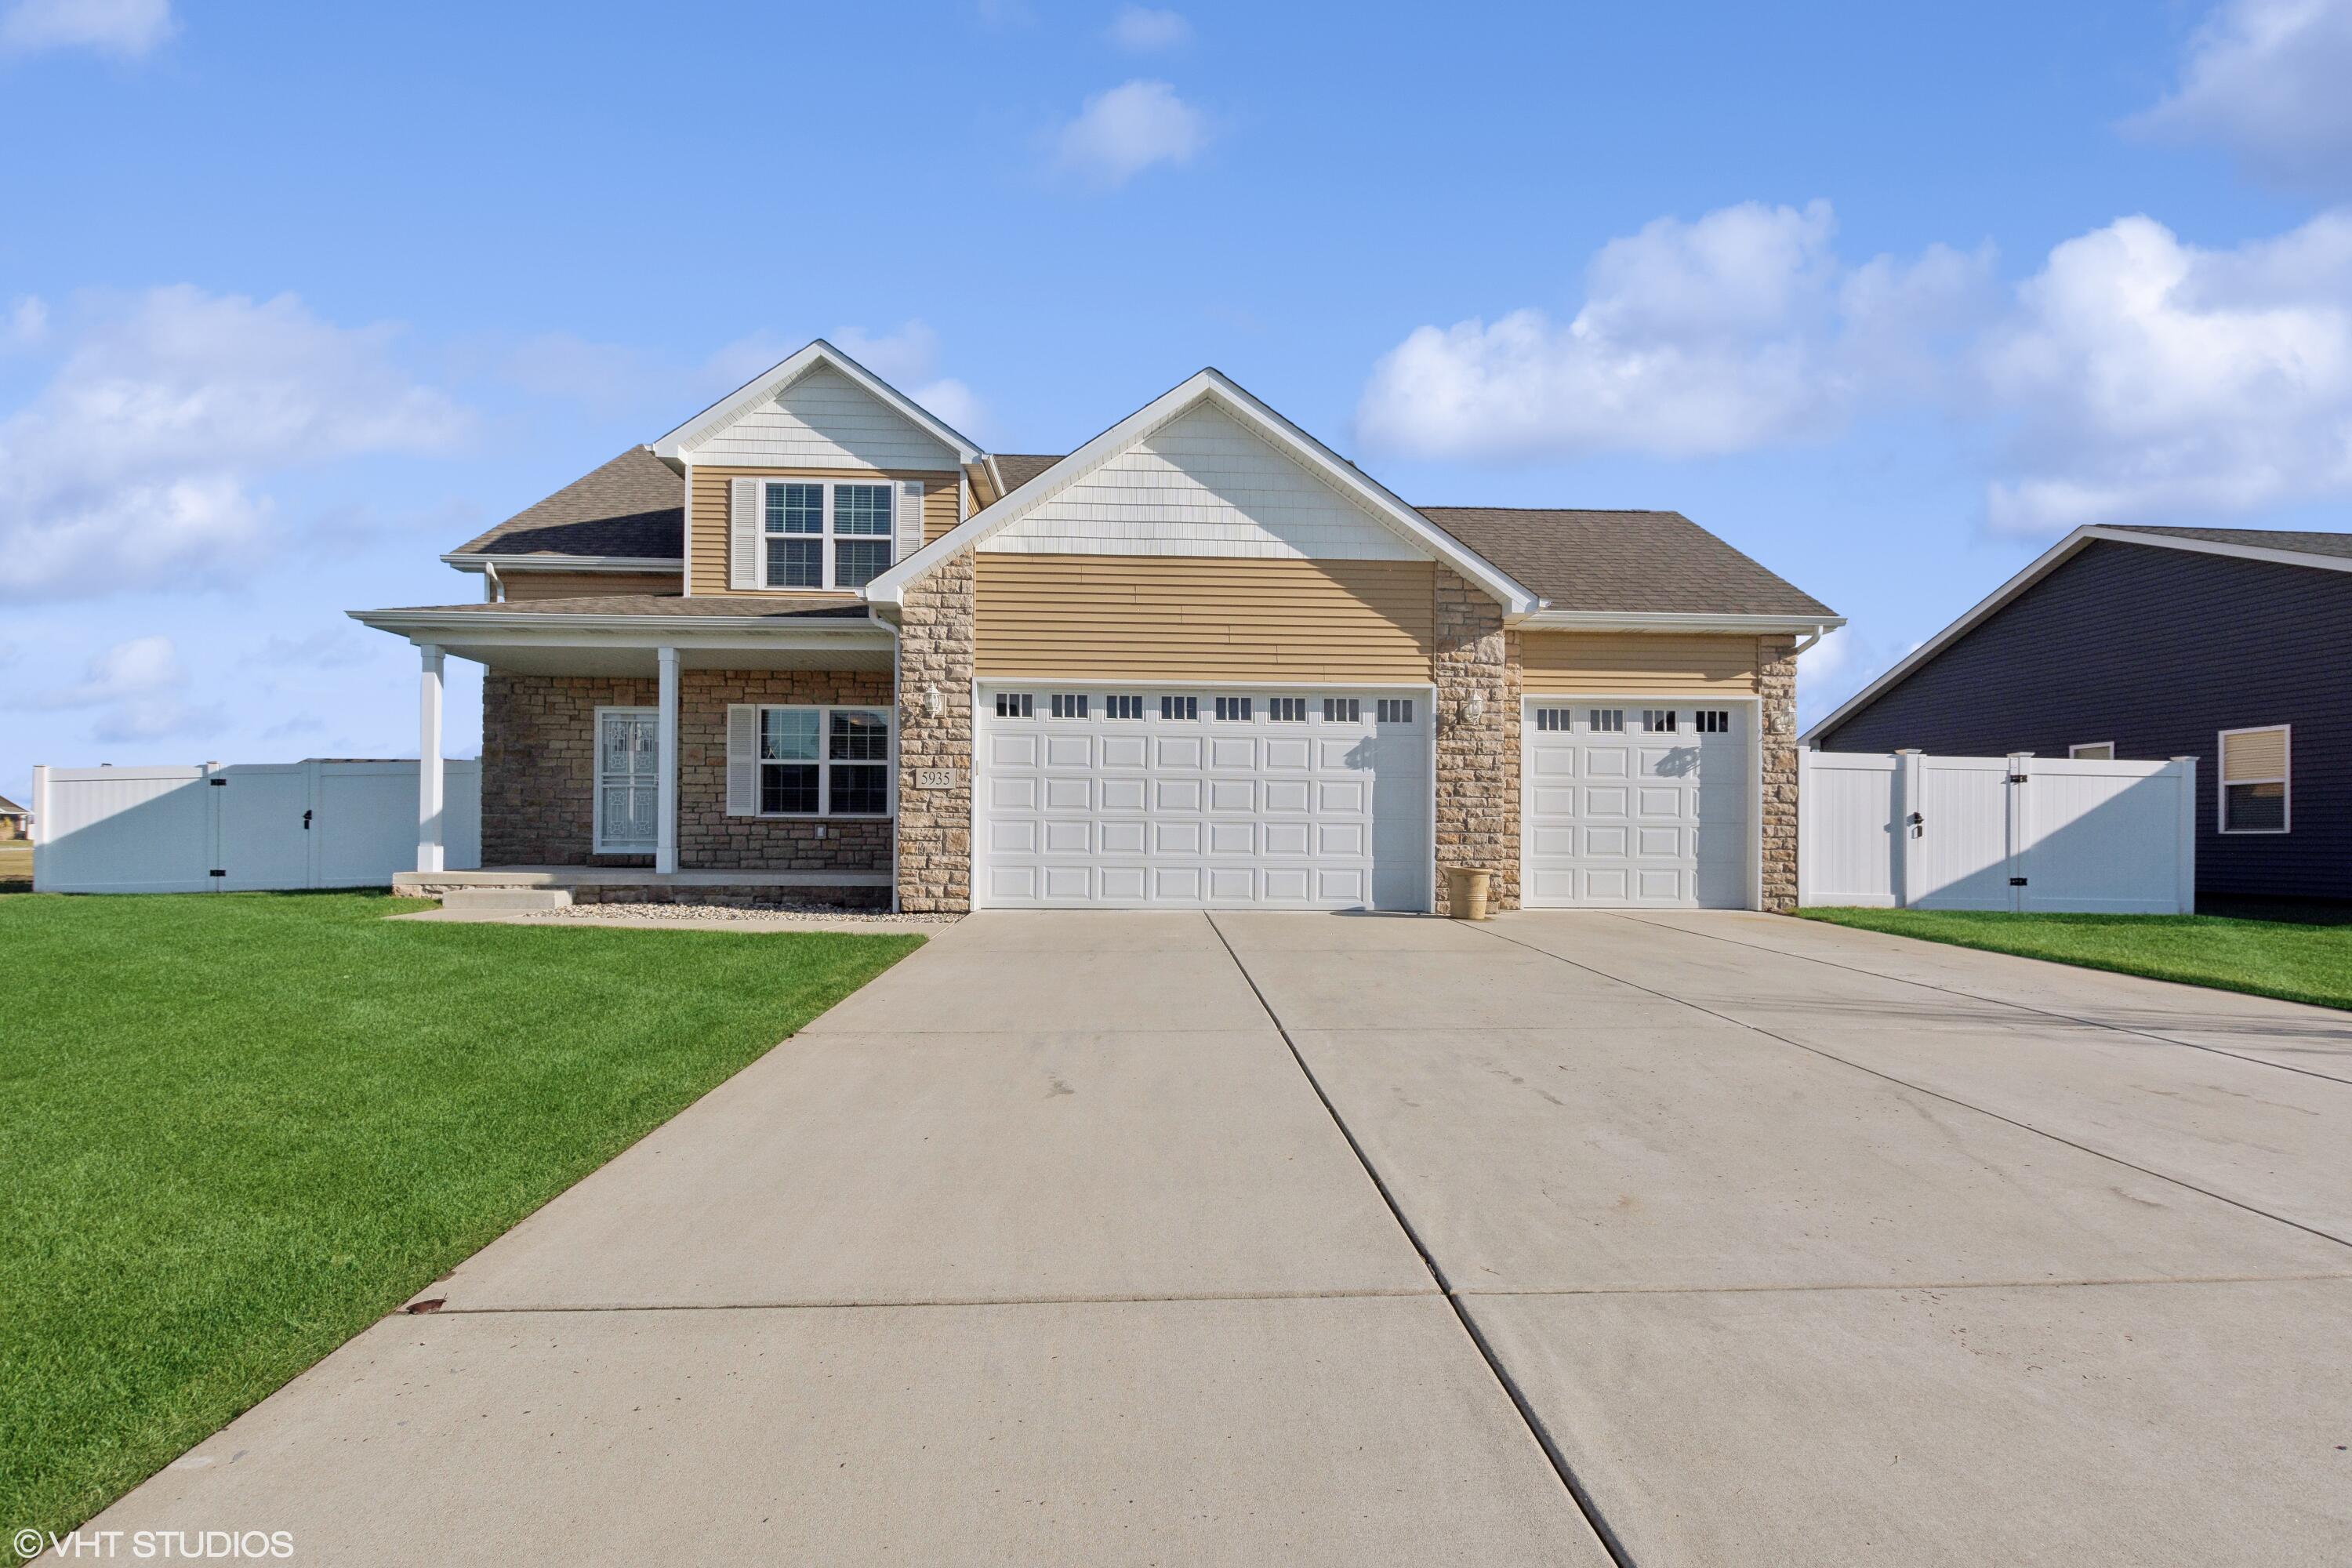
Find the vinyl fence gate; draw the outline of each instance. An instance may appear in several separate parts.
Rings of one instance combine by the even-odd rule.
[[[60,892],[166,892],[268,890],[386,886],[394,873],[415,868],[418,835],[418,763],[415,761],[310,761],[283,764],[36,768],[35,889]],[[445,763],[444,840],[448,868],[473,868],[479,862],[479,763],[469,760]]]
[[[1990,758],[1813,752],[1800,752],[1800,904],[2064,912],[2189,913],[2195,909],[2196,758],[2158,763],[2035,757],[2028,752]]]

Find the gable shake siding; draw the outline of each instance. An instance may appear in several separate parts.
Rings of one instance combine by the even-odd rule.
[[[2199,759],[2198,890],[2202,893],[2352,899],[2352,574],[2101,541],[2090,545],[1814,743],[1824,752],[1888,752],[1906,746],[1946,755],[2000,755],[2016,750],[2063,758],[2074,743],[2113,742],[2119,759],[2154,761],[2191,754]],[[2292,724],[2292,828],[2286,835],[2221,835],[2217,830],[2217,731],[2272,724]]]

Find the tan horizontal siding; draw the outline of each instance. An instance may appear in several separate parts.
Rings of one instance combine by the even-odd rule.
[[[677,572],[636,574],[530,571],[510,571],[500,574],[505,599],[511,601],[626,595],[677,595],[681,590],[681,574]]]
[[[959,476],[951,472],[828,470],[765,468],[694,467],[688,531],[688,558],[693,594],[730,594],[728,569],[729,482],[736,477],[792,478],[855,481],[883,479],[919,480],[925,484],[924,518],[926,542],[952,528],[957,521]],[[757,590],[786,598],[807,590]]]
[[[1300,679],[1428,681],[1434,635],[1434,565],[1427,562],[1330,561],[983,553],[976,556],[975,658],[982,677],[1059,677],[1128,679],[1260,679],[1281,675]]]
[[[1523,688],[1527,695],[1597,694],[1755,693],[1759,689],[1759,650],[1758,638],[1745,635],[1539,632],[1524,632],[1520,637]]]

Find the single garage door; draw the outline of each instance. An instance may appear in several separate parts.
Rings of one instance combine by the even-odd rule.
[[[1525,711],[1522,900],[1527,907],[1747,907],[1750,898],[1751,705],[1699,706],[1662,699],[1530,699]]]
[[[1061,683],[982,686],[978,719],[979,900],[984,907],[1248,908],[1427,910],[1430,906],[1432,776],[1427,693],[1265,686],[1251,689]]]

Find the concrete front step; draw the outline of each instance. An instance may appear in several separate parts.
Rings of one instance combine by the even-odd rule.
[[[510,912],[542,911],[569,908],[574,903],[571,890],[560,888],[456,888],[441,895],[444,910],[474,912]]]

